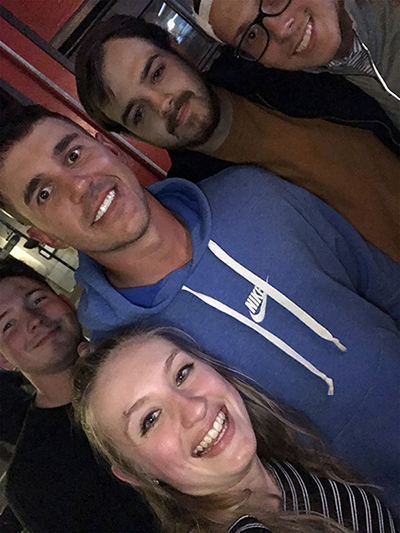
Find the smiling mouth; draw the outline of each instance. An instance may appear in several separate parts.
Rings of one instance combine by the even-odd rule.
[[[297,47],[293,53],[298,54],[305,51],[309,44],[311,37],[312,34],[313,24],[312,20],[310,19],[307,25],[303,36],[302,39]]]
[[[170,134],[175,135],[175,130],[185,122],[187,117],[189,100],[191,99],[192,95],[191,91],[186,91],[180,95],[175,102],[173,110],[168,118],[167,125],[167,130]]]
[[[36,348],[40,347],[46,343],[53,335],[59,328],[59,326],[57,326],[45,335],[34,345],[33,349],[38,349]]]
[[[201,441],[196,447],[191,454],[195,457],[201,457],[210,452],[213,447],[220,442],[225,433],[228,426],[228,418],[224,411],[220,410],[216,417],[212,427],[205,435]]]
[[[99,208],[97,212],[95,217],[94,222],[98,222],[104,215],[108,210],[112,203],[114,199],[116,194],[115,189],[112,189],[106,196]]]

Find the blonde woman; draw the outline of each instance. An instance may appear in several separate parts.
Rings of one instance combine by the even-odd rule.
[[[229,531],[262,531],[263,526],[273,533],[307,532],[341,532],[354,531],[374,533],[395,531],[392,517],[375,496],[365,488],[357,485],[344,467],[325,451],[315,432],[295,420],[296,414],[290,413],[201,352],[183,333],[171,328],[153,328],[148,330],[138,329],[106,341],[85,359],[75,378],[75,406],[77,418],[84,428],[92,444],[109,462],[115,475],[141,491],[153,508],[161,523],[162,531],[169,533],[225,533]]]

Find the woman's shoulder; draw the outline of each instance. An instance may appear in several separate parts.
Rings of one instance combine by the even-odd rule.
[[[227,533],[272,533],[269,529],[256,519],[250,516],[246,515],[237,520],[230,528]]]

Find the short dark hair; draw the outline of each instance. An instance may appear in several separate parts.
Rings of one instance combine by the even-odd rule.
[[[0,260],[0,281],[10,278],[19,277],[27,278],[35,281],[47,288],[53,290],[50,286],[45,277],[36,271],[25,263],[14,258],[9,255],[7,258]]]
[[[52,111],[40,105],[23,106],[16,112],[14,108],[5,113],[2,117],[0,128],[0,164],[2,164],[7,153],[16,143],[30,134],[37,123],[47,118],[53,118],[73,123],[73,121],[67,117],[58,113]]]
[[[6,156],[10,149],[17,143],[29,135],[37,124],[43,120],[48,118],[52,118],[64,121],[79,127],[81,127],[76,124],[68,117],[48,109],[40,105],[29,105],[27,106],[21,106],[20,110],[11,109],[1,117],[0,132],[0,169],[3,164]],[[11,214],[25,223],[26,219],[20,215],[13,205],[10,199],[0,191],[0,206],[10,210]]]
[[[79,48],[76,58],[75,71],[78,95],[83,106],[90,117],[106,130],[118,133],[129,133],[129,131],[120,124],[108,118],[104,113],[101,108],[109,99],[102,73],[104,56],[104,46],[108,41],[116,39],[135,38],[143,39],[164,50],[171,52],[170,37],[167,31],[156,25],[132,16],[115,14],[109,18],[99,22],[88,32]]]

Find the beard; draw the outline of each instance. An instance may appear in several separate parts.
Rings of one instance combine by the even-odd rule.
[[[40,368],[31,369],[38,375],[50,375],[60,373],[74,366],[79,356],[77,349],[80,342],[84,339],[81,328],[75,313],[72,309],[66,312],[65,316],[57,319],[50,318],[39,310],[35,311],[35,315],[45,324],[49,331],[54,331],[52,337],[49,341],[50,346],[42,348],[51,352],[47,362]]]
[[[174,109],[167,118],[166,128],[168,132],[176,137],[177,142],[174,148],[189,149],[200,146],[209,140],[217,127],[220,120],[220,105],[218,97],[211,87],[205,84],[200,95],[197,95],[191,91],[184,91],[176,100],[174,104]],[[184,126],[184,131],[180,132],[177,123],[177,117],[179,112],[183,105],[187,104],[190,101],[194,101],[201,102],[206,111],[203,117],[196,113],[194,113],[188,118]]]

